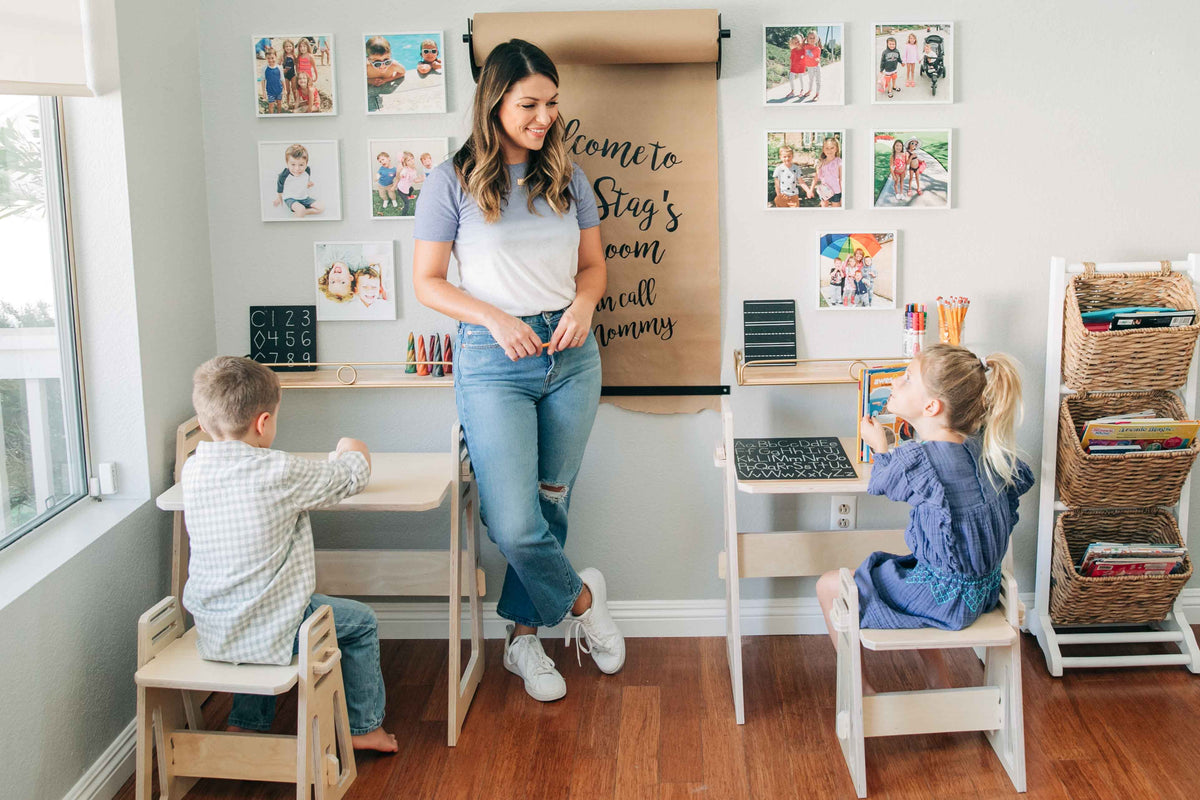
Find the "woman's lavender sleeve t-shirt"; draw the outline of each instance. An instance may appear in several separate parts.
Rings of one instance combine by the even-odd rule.
[[[528,209],[526,188],[517,183],[525,174],[526,164],[508,165],[511,191],[497,223],[486,223],[476,201],[464,192],[455,174],[451,160],[436,167],[425,182],[417,201],[414,238],[427,241],[454,242],[452,251],[459,265],[461,287],[469,294],[515,316],[528,316],[564,308],[575,299],[580,231],[600,224],[597,206],[588,178],[576,164],[570,186],[572,205],[560,218],[541,197],[534,202],[534,214]]]

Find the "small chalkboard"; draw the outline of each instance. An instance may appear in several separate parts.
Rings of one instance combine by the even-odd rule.
[[[837,437],[805,437],[801,438],[734,439],[736,473],[739,480],[790,480],[855,479],[857,474]]]
[[[250,332],[250,358],[261,363],[277,363],[296,364],[296,367],[284,366],[271,367],[277,371],[314,371],[317,366],[307,366],[316,362],[316,320],[315,305],[298,306],[252,306],[249,310]]]
[[[797,357],[795,300],[745,300],[743,305],[744,321],[744,359],[747,364],[764,360],[785,362],[779,366],[793,366]]]

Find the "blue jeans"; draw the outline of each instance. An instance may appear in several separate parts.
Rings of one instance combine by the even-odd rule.
[[[566,616],[581,590],[581,580],[564,553],[570,497],[597,410],[601,386],[601,369],[598,346],[591,334],[580,347],[511,361],[485,327],[461,322],[456,360],[456,400],[480,494],[480,513],[489,535],[509,563],[497,609],[498,616],[529,627],[554,626]],[[543,342],[549,341],[561,316],[561,310],[522,318]]]
[[[361,735],[373,731],[382,724],[385,710],[385,688],[380,665],[380,652],[376,618],[372,609],[364,604],[350,599],[313,594],[304,615],[305,620],[323,605],[331,606],[341,659],[342,673],[351,735]],[[269,731],[275,714],[276,696],[235,694],[228,720],[229,725],[262,732]],[[292,652],[298,652],[298,629]]]

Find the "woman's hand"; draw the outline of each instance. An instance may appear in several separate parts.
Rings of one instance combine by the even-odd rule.
[[[586,340],[590,329],[593,312],[592,306],[575,302],[564,311],[556,328],[550,340],[550,344],[547,350],[548,354],[581,346]]]
[[[542,351],[542,344],[531,327],[521,320],[515,317],[499,311],[496,317],[485,325],[495,340],[504,350],[507,356],[513,361],[529,356],[540,355]]]
[[[885,430],[876,420],[870,417],[863,417],[861,423],[861,437],[864,442],[869,445],[875,453],[886,453],[888,450],[887,438]]]

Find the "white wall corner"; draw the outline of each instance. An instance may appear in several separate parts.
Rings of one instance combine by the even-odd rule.
[[[62,800],[111,800],[134,772],[136,752],[136,720],[131,720],[123,730],[89,769],[67,793]]]

